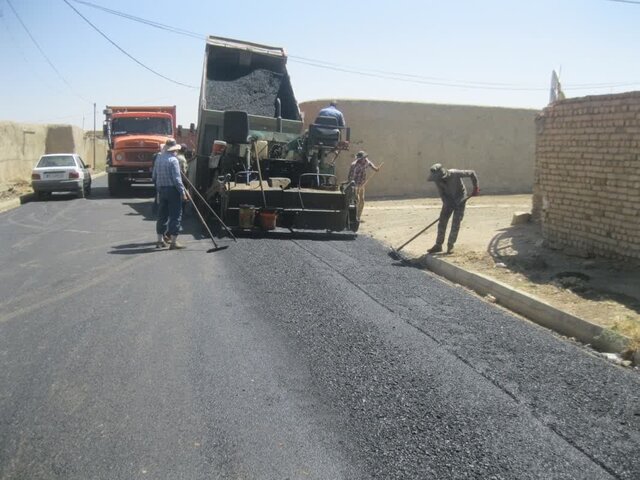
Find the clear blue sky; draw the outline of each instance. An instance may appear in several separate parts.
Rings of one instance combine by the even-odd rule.
[[[548,103],[551,70],[561,70],[561,80],[567,97],[640,90],[640,3],[605,0],[357,0],[290,1],[146,0],[85,0],[96,5],[201,35],[195,38],[148,26],[71,0],[66,0],[130,55],[155,71],[178,82],[195,86],[200,84],[206,34],[210,34],[284,47],[290,56],[289,71],[298,101],[326,98],[374,99],[541,109]],[[108,104],[177,104],[179,123],[186,125],[197,120],[198,89],[177,85],[148,71],[123,54],[61,0],[0,0],[0,86],[0,120],[40,123],[68,123],[93,128],[93,102],[97,104],[97,126],[101,128],[103,107]],[[48,59],[44,57],[13,13],[12,5]],[[389,78],[401,73],[406,81]],[[318,63],[333,64],[321,69]]]

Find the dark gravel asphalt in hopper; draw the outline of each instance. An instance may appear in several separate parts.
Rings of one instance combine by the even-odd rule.
[[[213,80],[208,79],[206,85],[206,101],[207,109],[214,110],[238,110],[245,111],[250,114],[272,117],[275,115],[275,105],[283,75],[260,69],[252,72],[245,76],[231,81]]]

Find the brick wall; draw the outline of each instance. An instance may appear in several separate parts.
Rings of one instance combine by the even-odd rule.
[[[573,249],[582,254],[627,259],[640,259],[640,91],[622,94],[585,97],[560,101],[548,107],[537,117],[536,160],[534,175],[534,218],[541,222],[544,237],[552,245]]]

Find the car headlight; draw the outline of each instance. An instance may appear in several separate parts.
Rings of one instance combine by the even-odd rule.
[[[116,156],[116,160],[121,161],[124,159],[124,155],[122,153],[118,153]]]

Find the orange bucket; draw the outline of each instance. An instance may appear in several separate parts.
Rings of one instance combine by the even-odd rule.
[[[276,228],[277,218],[278,216],[277,211],[271,210],[261,210],[259,214],[259,220],[261,227],[265,230],[272,230]]]

